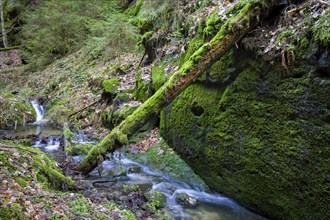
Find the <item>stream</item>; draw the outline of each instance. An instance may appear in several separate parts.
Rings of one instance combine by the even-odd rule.
[[[193,183],[189,183],[174,179],[165,174],[154,171],[147,165],[136,162],[130,159],[123,154],[116,151],[110,158],[102,162],[102,178],[99,174],[99,170],[95,169],[85,179],[81,180],[81,184],[87,184],[86,193],[92,186],[94,190],[91,196],[96,198],[105,195],[107,199],[113,202],[118,202],[127,203],[128,198],[117,192],[119,187],[130,185],[138,186],[141,191],[146,192],[153,190],[160,192],[166,196],[166,209],[172,219],[193,220],[203,219],[208,220],[262,220],[267,219],[247,209],[228,197],[223,196],[217,193],[205,192]],[[39,148],[51,157],[59,162],[64,161],[63,141],[62,130],[50,127],[44,117],[45,109],[35,100],[30,101],[37,113],[37,118],[36,122],[23,127],[18,127],[17,130],[0,130],[0,137],[10,138],[34,136],[32,147]],[[90,138],[81,131],[75,133],[75,143],[87,143],[96,144],[96,142],[90,140]],[[78,162],[82,160],[84,156],[73,156],[73,162]],[[140,219],[145,219],[141,216]],[[184,199],[178,199],[179,197]]]

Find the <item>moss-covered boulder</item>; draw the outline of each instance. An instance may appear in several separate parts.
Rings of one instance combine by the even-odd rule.
[[[150,204],[156,208],[161,208],[165,207],[166,203],[166,197],[163,193],[153,190],[148,191],[150,192],[145,193],[145,196],[148,202],[152,203]]]
[[[329,218],[330,181],[329,177],[330,165],[330,137],[329,133],[330,111],[330,81],[328,77],[309,70],[307,66],[299,69],[305,71],[294,78],[287,75],[281,67],[266,65],[260,60],[246,57],[241,55],[236,57],[235,67],[230,74],[231,78],[224,77],[222,68],[213,66],[211,74],[216,81],[200,81],[190,86],[169,105],[161,114],[161,133],[164,138],[192,167],[206,182],[209,186],[224,194],[232,197],[245,205],[273,218],[278,219],[325,219]],[[229,65],[227,71],[231,69]]]
[[[181,192],[176,195],[176,201],[180,204],[187,207],[195,206],[199,203],[197,199],[191,196],[184,192]]]
[[[0,104],[1,108],[0,115],[0,128],[3,128],[9,125],[13,125],[16,123],[17,125],[21,125],[26,123],[35,121],[36,117],[36,113],[34,109],[30,103],[27,100],[15,95],[8,93],[2,93],[4,94],[0,94]]]
[[[127,175],[127,171],[125,166],[119,165],[117,165],[112,167],[108,170],[103,171],[104,175],[113,176],[111,177],[125,176]]]

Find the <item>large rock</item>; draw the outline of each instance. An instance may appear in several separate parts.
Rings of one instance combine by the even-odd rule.
[[[329,206],[330,196],[330,94],[330,79],[325,76],[321,80],[317,74],[308,73],[308,69],[300,66],[299,70],[303,71],[300,78],[293,78],[282,74],[283,68],[275,66],[271,67],[263,62],[235,55],[239,61],[235,63],[224,60],[213,65],[211,73],[211,80],[197,82],[190,86],[169,105],[161,114],[161,133],[164,138],[212,188],[239,201],[249,207],[276,219],[323,219],[330,218]],[[234,71],[229,72],[231,65],[236,67]],[[222,63],[228,63],[226,69]]]
[[[180,204],[184,206],[189,207],[195,206],[200,202],[197,199],[187,194],[188,193],[181,192],[176,195],[176,201]]]
[[[151,190],[146,193],[145,192],[145,197],[149,203],[150,202],[155,208],[162,208],[166,206],[166,196],[162,193],[155,190]]]
[[[125,171],[127,171],[125,166],[121,165],[116,165],[112,167],[109,170],[105,171],[105,174],[110,176],[117,177],[122,176],[126,176],[127,174],[127,172]]]

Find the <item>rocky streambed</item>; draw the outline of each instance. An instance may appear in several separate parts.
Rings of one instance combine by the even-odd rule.
[[[75,146],[76,151],[65,152],[62,130],[54,129],[41,122],[43,118],[43,108],[34,102],[35,108],[39,115],[37,122],[26,127],[21,127],[15,131],[8,130],[2,133],[3,138],[20,140],[19,136],[32,137],[31,141],[24,139],[26,144],[30,144],[31,147],[38,148],[60,163],[66,173],[72,176],[75,181],[76,190],[92,200],[92,202],[101,204],[105,201],[118,205],[123,209],[132,211],[137,219],[219,219],[265,219],[265,218],[243,207],[233,200],[216,193],[212,193],[208,188],[174,152],[162,141],[160,136],[144,136],[148,139],[128,147],[127,153],[118,151],[108,155],[98,167],[87,176],[83,176],[71,169],[84,157],[85,150],[97,143],[82,132],[73,132],[69,139],[70,145]],[[148,145],[147,150],[145,146],[138,149],[135,148],[141,144]],[[69,154],[77,155],[65,158]],[[111,216],[115,219],[121,217]],[[147,161],[151,161],[150,167]],[[162,166],[155,166],[157,164]]]

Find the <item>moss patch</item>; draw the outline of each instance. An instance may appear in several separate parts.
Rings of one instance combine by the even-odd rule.
[[[115,94],[117,92],[117,88],[120,84],[118,79],[117,78],[113,78],[113,79],[104,80],[102,83],[104,91],[107,93],[111,94]]]
[[[94,145],[90,144],[85,144],[81,143],[79,144],[78,144],[68,147],[65,149],[66,151],[71,153],[72,156],[81,155],[86,155],[89,151],[89,150],[93,148]]]
[[[323,84],[316,78],[309,78],[307,74],[300,78],[281,78],[280,68],[274,67],[270,70],[259,61],[245,57],[240,63],[236,63],[236,69],[230,76],[239,75],[224,86],[214,86],[201,82],[191,85],[164,110],[161,115],[161,133],[164,138],[212,188],[227,195],[260,212],[278,219],[298,219],[307,218],[321,219],[330,215],[326,208],[330,194],[330,184],[328,180],[330,151],[329,146],[330,141],[327,129],[329,122],[328,116],[330,99],[326,94],[330,94],[330,84]],[[216,75],[221,76],[226,69],[212,67],[213,71],[220,71]]]

